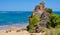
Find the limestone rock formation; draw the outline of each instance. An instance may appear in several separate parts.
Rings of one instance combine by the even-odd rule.
[[[32,23],[34,22],[30,23],[32,21],[29,21],[29,25],[27,26],[27,30],[31,30],[29,31],[32,32],[38,33],[42,31],[43,31],[44,28],[47,27],[48,22],[50,15],[48,12],[45,11],[49,8],[45,8],[44,4],[45,5],[44,1],[43,3],[42,1],[40,4],[36,6],[31,17],[29,19],[33,17],[35,15],[37,15],[39,18],[40,19],[37,25],[32,26],[31,24],[34,24]],[[34,28],[30,29],[30,26]]]

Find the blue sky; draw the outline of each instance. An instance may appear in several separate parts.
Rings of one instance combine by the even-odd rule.
[[[36,5],[37,5],[42,1],[43,1],[47,4],[45,6],[49,8],[52,8],[54,12],[55,11],[60,11],[60,0],[0,0],[0,11],[32,11]]]

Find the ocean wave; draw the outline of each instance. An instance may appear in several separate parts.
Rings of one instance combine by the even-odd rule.
[[[0,30],[7,30],[11,28],[11,27],[22,28],[27,28],[25,27],[29,24],[27,23],[18,23],[16,24],[8,25],[4,25],[0,26]]]

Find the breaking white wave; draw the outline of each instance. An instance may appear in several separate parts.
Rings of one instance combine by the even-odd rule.
[[[0,26],[0,30],[7,30],[11,28],[11,27],[22,28],[27,28],[25,27],[29,24],[27,23],[21,23],[19,24],[18,22],[17,24],[7,25]]]

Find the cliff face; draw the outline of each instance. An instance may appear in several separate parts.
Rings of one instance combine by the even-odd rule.
[[[55,20],[55,18],[53,18],[54,16],[52,16],[52,14],[54,15],[52,11],[52,9],[49,8],[45,8],[44,4],[46,3],[42,2],[40,3],[40,5],[38,5],[35,8],[32,15],[31,15],[31,17],[29,18],[29,25],[27,26],[27,29],[29,32],[39,33],[39,32],[43,31],[44,28],[49,28],[50,25],[51,27],[55,27],[57,22],[55,23],[55,22],[53,22],[52,20]],[[51,16],[52,16],[52,17]],[[53,19],[52,18],[53,18]],[[57,19],[56,20],[57,20]],[[59,23],[59,22],[58,23]]]

